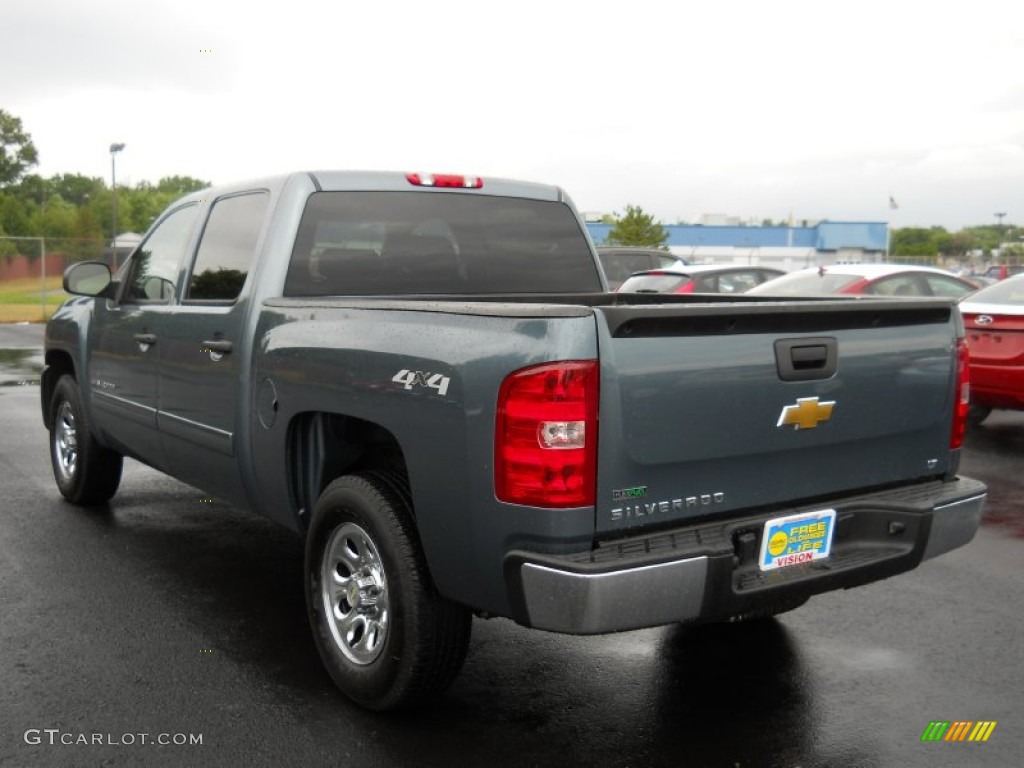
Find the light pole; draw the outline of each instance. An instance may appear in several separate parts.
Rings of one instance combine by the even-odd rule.
[[[998,225],[1001,229],[1002,226],[1003,218],[1008,214],[1005,212],[995,212],[994,215],[998,221]]]
[[[111,156],[112,194],[112,235],[111,246],[113,261],[113,266],[117,266],[116,237],[117,239],[117,202],[116,179],[116,154],[122,151],[125,147],[125,143],[112,143],[109,148]]]

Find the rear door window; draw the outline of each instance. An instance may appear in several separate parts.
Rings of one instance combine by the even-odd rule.
[[[255,254],[255,249],[263,226],[269,193],[263,191],[226,197],[215,202],[204,229],[185,297],[187,301],[202,300],[224,302],[232,302],[237,299],[245,282]]]

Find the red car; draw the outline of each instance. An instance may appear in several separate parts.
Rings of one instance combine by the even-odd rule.
[[[968,421],[977,424],[984,420],[994,408],[1024,410],[1024,275],[1016,275],[980,290],[959,304],[964,320],[970,357],[970,380],[971,408]]]

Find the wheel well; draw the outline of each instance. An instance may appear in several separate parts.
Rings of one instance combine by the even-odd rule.
[[[76,379],[73,361],[69,353],[59,350],[50,350],[45,353],[45,367],[41,379],[41,404],[44,423],[47,429],[51,429],[50,415],[50,405],[57,382],[64,375],[69,375]]]
[[[407,475],[405,459],[398,441],[390,431],[375,423],[334,413],[314,412],[300,414],[293,419],[289,427],[288,456],[289,489],[301,525],[305,530],[313,506],[325,487],[337,477],[363,470],[382,470]]]

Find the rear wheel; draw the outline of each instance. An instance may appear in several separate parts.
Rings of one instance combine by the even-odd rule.
[[[100,445],[94,438],[77,384],[72,376],[64,375],[58,381],[50,404],[50,450],[53,473],[60,492],[71,503],[86,506],[104,503],[114,495],[120,483],[123,464],[123,456]]]
[[[457,675],[466,655],[471,628],[471,613],[437,594],[427,570],[406,494],[392,476],[367,473],[338,478],[323,491],[314,508],[306,547],[305,570],[307,608],[314,637],[322,659],[336,685],[352,700],[370,709],[387,710],[411,706],[443,691]]]

